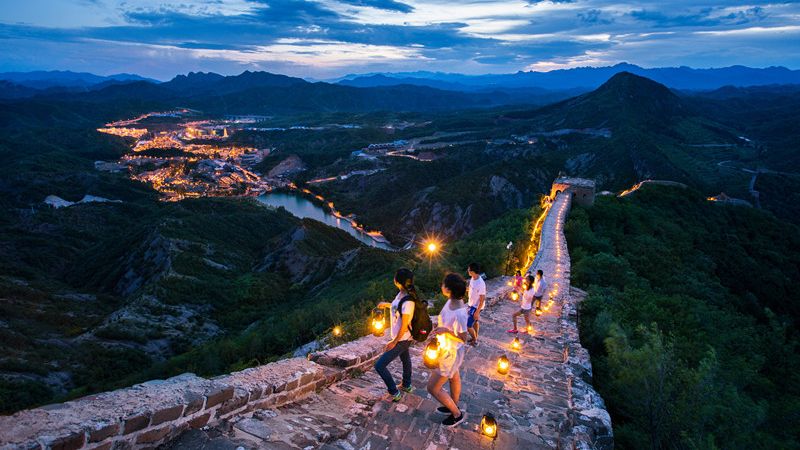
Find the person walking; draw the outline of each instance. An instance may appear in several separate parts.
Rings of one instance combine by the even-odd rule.
[[[438,317],[438,327],[433,330],[431,334],[432,338],[437,340],[439,347],[438,369],[432,373],[427,388],[428,392],[443,405],[436,410],[441,413],[450,415],[442,421],[443,426],[452,427],[464,420],[465,414],[458,406],[461,390],[460,367],[463,362],[465,351],[465,341],[468,335],[467,329],[468,311],[463,301],[467,287],[466,282],[459,274],[451,273],[444,277],[441,288],[442,292],[448,299]],[[443,389],[444,384],[449,381],[450,393],[446,393]]]
[[[480,268],[478,264],[474,262],[468,265],[468,273],[470,277],[469,283],[468,294],[469,317],[468,318],[468,331],[471,338],[468,343],[473,346],[477,345],[480,326],[479,322],[480,314],[484,307],[486,296],[486,286],[484,281],[480,274]]]
[[[541,311],[541,304],[542,298],[547,288],[547,282],[545,281],[543,272],[540,268],[537,272],[535,280],[533,286],[533,294],[534,302],[536,306],[536,311],[539,312]]]
[[[535,277],[531,275],[528,275],[524,284],[525,289],[522,295],[522,298],[519,310],[512,314],[513,328],[507,331],[510,333],[518,333],[517,323],[517,319],[519,316],[523,316],[527,327],[522,332],[524,333],[531,329],[530,315],[534,299],[535,287],[534,289]]]
[[[410,331],[410,326],[414,312],[415,304],[420,302],[414,283],[414,275],[410,269],[402,268],[395,273],[394,282],[399,291],[392,303],[382,302],[378,304],[378,308],[390,308],[390,342],[386,344],[383,355],[375,362],[375,369],[386,385],[387,390],[394,403],[401,400],[403,391],[409,393],[413,391],[411,384],[412,367],[409,348],[413,341]],[[387,367],[387,365],[399,357],[402,364],[402,383],[399,389]]]

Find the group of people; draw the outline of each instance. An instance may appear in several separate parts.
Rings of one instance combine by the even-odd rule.
[[[468,280],[456,273],[449,273],[442,279],[441,292],[448,299],[438,315],[438,322],[429,332],[422,334],[429,340],[435,340],[438,345],[438,368],[432,371],[426,390],[442,404],[436,411],[446,416],[442,422],[444,426],[452,427],[463,421],[466,414],[459,407],[461,388],[460,368],[463,362],[467,346],[474,346],[478,344],[480,325],[480,315],[486,303],[486,286],[477,263],[471,263],[467,268]],[[375,369],[385,383],[389,395],[394,402],[401,401],[404,392],[410,393],[414,390],[411,383],[412,365],[409,350],[413,342],[420,339],[420,332],[413,333],[412,323],[417,323],[414,316],[416,308],[426,308],[423,312],[427,315],[427,304],[420,299],[414,284],[414,275],[411,270],[403,268],[395,272],[394,283],[398,291],[393,301],[379,303],[378,308],[390,308],[390,341],[386,344],[384,354],[376,361]],[[535,277],[529,275],[521,285],[525,287],[522,297],[521,309],[513,315],[515,333],[517,317],[522,314],[530,326],[530,311],[534,302],[539,307],[545,286],[540,269]],[[402,364],[402,381],[398,387],[387,366],[399,357]],[[450,393],[444,391],[444,384],[449,382]]]

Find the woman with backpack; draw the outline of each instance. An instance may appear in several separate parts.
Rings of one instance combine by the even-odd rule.
[[[464,420],[465,413],[460,410],[458,406],[461,390],[460,367],[463,362],[465,351],[465,342],[468,336],[467,326],[468,312],[463,300],[467,289],[466,281],[459,274],[451,273],[444,277],[441,288],[442,292],[448,299],[438,317],[438,327],[433,330],[431,334],[432,338],[437,339],[439,346],[439,368],[432,373],[427,388],[428,392],[438,400],[444,406],[437,408],[438,412],[450,415],[441,423],[445,426],[452,427]],[[449,380],[450,394],[444,393],[443,386]]]
[[[399,291],[393,302],[382,302],[378,304],[378,308],[390,308],[390,326],[391,340],[385,347],[385,351],[375,364],[375,369],[385,383],[389,394],[394,402],[400,401],[402,397],[402,391],[410,393],[414,390],[411,384],[412,367],[409,348],[413,341],[410,329],[415,307],[420,301],[413,280],[413,271],[402,267],[395,273],[394,282]],[[402,383],[399,390],[387,366],[399,356],[403,367],[402,374]]]

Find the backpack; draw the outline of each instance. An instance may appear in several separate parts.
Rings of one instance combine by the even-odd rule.
[[[429,335],[433,328],[433,324],[427,311],[427,305],[425,305],[420,301],[415,301],[412,296],[408,295],[401,299],[398,305],[398,310],[402,316],[402,307],[404,302],[409,300],[414,301],[414,310],[411,321],[409,325],[409,330],[413,339],[419,342],[423,342],[427,340]]]

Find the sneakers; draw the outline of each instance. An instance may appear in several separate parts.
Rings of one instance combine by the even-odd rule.
[[[410,386],[406,387],[401,385],[399,388],[400,390],[405,392],[407,393],[411,393],[414,391],[414,387],[412,386]]]
[[[510,329],[506,331],[509,333],[514,333],[514,334],[518,333],[518,330],[516,329]]]
[[[399,391],[394,395],[392,397],[392,402],[399,402],[402,398],[402,393],[403,392]]]
[[[439,406],[436,411],[439,413],[444,414],[451,415],[451,414],[450,410],[447,407],[443,406]]]
[[[442,425],[448,427],[452,427],[463,421],[465,417],[465,413],[462,411],[460,416],[456,418],[452,414],[445,419],[442,423]]]

